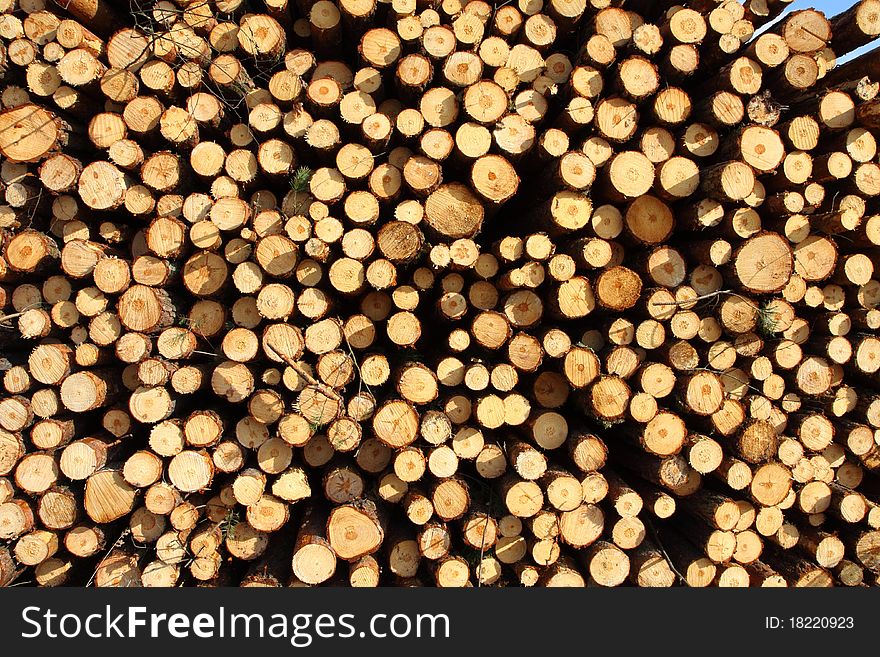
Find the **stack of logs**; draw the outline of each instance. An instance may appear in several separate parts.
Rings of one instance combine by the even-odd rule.
[[[0,351],[0,585],[195,586],[867,586],[880,578],[880,164],[880,53],[836,65],[836,59],[880,36],[880,0],[864,0],[832,19],[810,8],[786,14],[786,0],[715,1],[480,0],[133,0],[128,12],[109,0],[0,0]]]

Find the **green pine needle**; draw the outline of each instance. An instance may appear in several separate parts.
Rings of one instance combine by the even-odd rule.
[[[234,508],[230,508],[227,513],[224,519],[220,524],[220,529],[224,540],[234,539],[235,531],[236,527],[239,523],[240,519],[238,514]]]
[[[294,173],[290,183],[292,191],[299,192],[304,192],[308,190],[310,180],[314,172],[308,167],[303,166],[298,168]]]
[[[777,332],[777,312],[768,305],[763,305],[758,311],[758,320],[757,325],[758,333],[765,337],[770,337]]]

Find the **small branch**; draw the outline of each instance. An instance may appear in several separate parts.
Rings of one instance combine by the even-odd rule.
[[[10,320],[15,319],[22,316],[27,312],[32,309],[37,308],[43,305],[42,301],[28,305],[21,312],[13,313],[8,315],[0,316],[0,324],[5,324]]]
[[[653,302],[653,306],[664,307],[673,306],[680,307],[689,304],[715,298],[725,294],[738,298],[748,303],[759,312],[761,312],[760,306],[753,300],[746,296],[732,290],[719,290],[701,295],[691,298],[678,301],[663,301]]]
[[[318,387],[324,392],[344,405],[344,401],[341,395],[330,387],[314,378],[301,364],[295,361],[285,354],[282,353],[272,345],[267,343],[266,347],[276,354],[280,358],[289,366],[293,369],[309,383]]]

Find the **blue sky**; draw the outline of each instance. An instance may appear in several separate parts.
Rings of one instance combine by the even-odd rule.
[[[826,13],[826,15],[831,16],[838,14],[852,4],[854,4],[845,0],[820,0],[817,2],[813,3],[813,7]],[[792,4],[800,5],[798,8],[810,6],[810,3],[797,1]]]
[[[813,8],[821,11],[829,18],[835,16],[854,4],[857,0],[794,0],[780,18],[790,12],[796,10],[809,8]],[[842,63],[878,45],[876,41],[846,55],[838,58],[838,64]],[[760,32],[770,26],[766,26],[758,32]]]

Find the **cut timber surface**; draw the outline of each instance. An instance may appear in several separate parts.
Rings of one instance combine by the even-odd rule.
[[[880,0],[855,0],[836,15],[775,0],[669,3],[550,0],[539,2],[316,0],[160,2],[132,9],[108,0],[0,0],[0,586],[557,586],[874,586],[879,582],[880,362],[880,70],[878,50],[852,56],[880,36]]]

